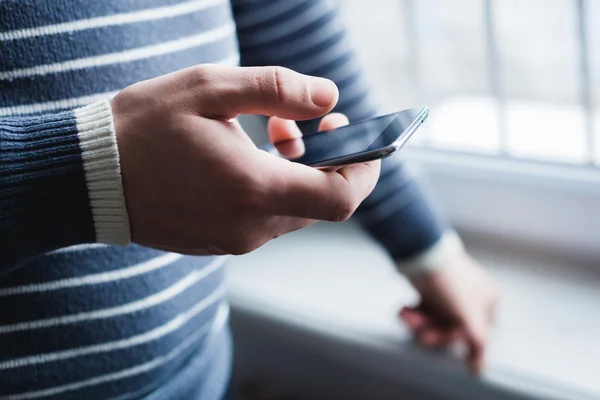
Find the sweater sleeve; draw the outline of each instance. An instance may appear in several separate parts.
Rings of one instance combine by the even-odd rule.
[[[281,65],[305,74],[326,77],[335,82],[340,90],[339,101],[334,111],[346,114],[352,122],[376,115],[376,108],[362,70],[347,39],[335,5],[331,0],[261,0],[257,1],[233,0],[233,9],[238,31],[242,64],[246,66]],[[366,230],[384,246],[402,269],[406,265],[408,270],[417,271],[423,260],[430,262],[433,258],[426,254],[433,252],[440,257],[448,247],[449,240],[443,240],[444,236],[455,237],[449,225],[435,205],[434,200],[427,188],[401,161],[401,157],[395,156],[383,160],[380,180],[372,194],[363,202],[356,214]],[[304,132],[316,131],[319,122],[315,120],[298,123]],[[431,264],[423,267],[431,269]]]
[[[0,117],[0,273],[32,257],[57,249],[77,244],[99,242],[110,244],[125,245],[129,243],[129,224],[121,182],[120,167],[111,108],[107,100],[78,109],[54,114],[34,116]]]

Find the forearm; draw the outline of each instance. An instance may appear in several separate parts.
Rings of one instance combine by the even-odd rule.
[[[281,2],[262,1],[258,3],[236,0],[234,4],[242,55],[242,62],[246,65],[281,65],[305,74],[322,76],[333,80],[339,88],[340,98],[334,111],[344,113],[352,122],[376,115],[376,106],[370,94],[363,71],[351,49],[333,2],[304,0],[290,1],[283,9]],[[435,247],[449,227],[419,179],[411,174],[397,156],[383,160],[380,180],[374,191],[363,203],[356,214],[368,231],[381,242],[396,260],[418,263],[418,256]],[[298,123],[304,132],[317,130],[318,120]],[[278,12],[265,13],[270,7]]]
[[[129,240],[129,227],[122,189],[112,115],[108,102],[102,102],[76,110],[41,116],[0,118],[0,233],[0,272],[17,264],[28,258],[63,247],[81,243],[101,242],[115,244],[126,244]]]

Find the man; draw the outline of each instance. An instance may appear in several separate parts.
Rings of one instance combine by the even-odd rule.
[[[0,232],[1,243],[0,314],[0,398],[220,399],[227,383],[231,358],[224,290],[223,254],[247,253],[275,237],[319,220],[344,221],[373,189],[379,173],[379,162],[350,166],[336,173],[319,171],[283,160],[255,148],[234,118],[241,113],[270,115],[270,137],[297,136],[292,120],[302,120],[301,129],[332,128],[353,120],[375,115],[375,110],[332,3],[318,0],[164,0],[50,0],[28,1],[6,0],[0,3]],[[439,216],[417,183],[394,158],[383,163],[380,182],[357,212],[366,229],[381,241],[422,294],[422,306],[401,313],[425,346],[438,346],[463,337],[471,346],[469,364],[479,370],[495,294],[490,278],[464,253],[459,239]],[[338,112],[316,120],[334,108]]]

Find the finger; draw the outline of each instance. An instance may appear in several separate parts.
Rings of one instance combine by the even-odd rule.
[[[418,331],[424,328],[425,326],[429,326],[431,322],[427,316],[423,313],[417,310],[408,307],[404,307],[399,311],[399,316],[412,331]]]
[[[267,129],[270,141],[275,147],[281,155],[289,159],[296,159],[302,156],[305,152],[305,146],[303,141],[298,138],[302,138],[302,133],[295,122],[277,117],[272,117],[268,120]],[[333,113],[325,116],[320,122],[318,130],[323,131],[331,130],[349,124],[349,120],[345,115],[338,113]]]
[[[332,113],[325,116],[320,122],[318,130],[321,131],[325,131],[335,129],[349,124],[349,120],[344,114],[338,113]]]
[[[441,332],[437,329],[433,327],[425,329],[418,333],[418,340],[420,345],[425,348],[435,348],[440,347],[445,344],[443,340],[443,336]]]
[[[452,328],[448,329],[447,329],[443,331],[443,340],[446,345],[449,345],[455,343],[460,339],[461,339],[461,330],[455,327]]]
[[[465,334],[467,342],[468,348],[467,363],[472,372],[478,374],[483,370],[485,362],[485,356],[486,338],[483,333],[477,332],[471,329],[466,329]]]
[[[268,122],[267,129],[270,141],[275,147],[281,155],[289,159],[295,159],[300,157],[304,154],[305,150],[304,142],[300,138],[302,137],[302,133],[294,121],[284,119],[277,117],[271,117]]]
[[[379,161],[351,165],[334,172],[330,171],[323,171],[296,163],[292,163],[265,153],[265,157],[270,156],[270,162],[273,165],[268,167],[271,174],[271,180],[269,194],[271,211],[277,214],[317,220],[342,221],[348,219],[354,212],[360,203],[371,193],[379,176],[380,165]]]
[[[197,108],[202,115],[209,117],[228,119],[233,118],[240,114],[258,114],[270,116],[277,116],[292,120],[303,120],[317,118],[329,112],[337,102],[339,94],[336,85],[330,80],[300,74],[289,69],[281,67],[232,67],[213,65],[202,65],[185,70],[197,88]]]

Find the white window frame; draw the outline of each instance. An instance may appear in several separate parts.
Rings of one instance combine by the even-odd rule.
[[[515,242],[549,253],[567,257],[581,262],[597,264],[600,259],[600,171],[593,167],[584,167],[559,165],[485,156],[470,155],[427,149],[407,148],[402,151],[402,156],[408,161],[422,167],[441,199],[443,206],[456,228],[506,241]]]

